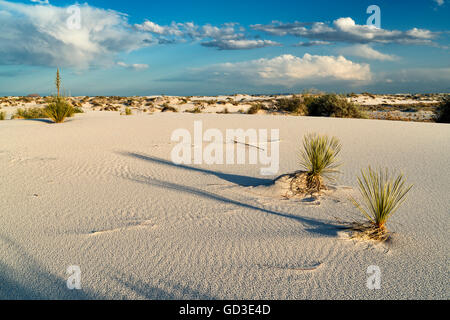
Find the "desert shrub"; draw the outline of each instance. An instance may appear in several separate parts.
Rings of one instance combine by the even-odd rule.
[[[53,101],[47,105],[44,109],[45,114],[56,123],[63,123],[66,118],[68,117],[72,117],[74,113],[74,110],[72,106],[67,100],[65,97],[59,96],[55,96],[54,98],[53,96]]]
[[[347,100],[344,96],[333,94],[327,94],[314,97],[309,97],[307,103],[308,116],[314,116],[336,117],[341,118],[362,118],[364,117],[362,113],[357,105]]]
[[[48,118],[48,116],[44,109],[35,107],[36,108],[28,108],[24,109],[20,108],[16,110],[16,112],[13,116],[14,119],[31,119]]]
[[[73,109],[73,113],[75,114],[84,113],[84,110],[80,107],[74,107]]]
[[[406,186],[404,177],[401,173],[395,178],[390,176],[387,169],[375,171],[370,167],[366,170],[361,170],[361,177],[358,177],[359,190],[362,198],[362,204],[353,198],[352,201],[356,207],[369,221],[371,226],[376,229],[374,235],[379,235],[383,236],[385,230],[385,225],[388,219],[396,212],[399,207],[406,199],[406,195],[413,186]]]
[[[368,96],[373,99],[377,98],[376,97],[376,96],[368,92],[363,92],[362,95],[364,95]]]
[[[259,112],[262,108],[262,104],[260,103],[256,103],[254,104],[247,110],[247,114],[255,114]]]
[[[305,135],[303,142],[303,149],[300,153],[300,165],[307,173],[307,187],[312,190],[313,189],[319,190],[323,188],[323,178],[330,180],[334,180],[337,173],[339,173],[338,168],[340,165],[337,158],[341,150],[341,145],[339,141],[336,137],[330,137],[326,135],[321,135],[314,133]]]
[[[440,105],[438,108],[437,122],[444,123],[450,123],[450,98],[446,98]]]
[[[132,110],[128,107],[125,108],[125,113],[123,114],[128,115],[132,115]]]
[[[283,111],[287,112],[294,113],[301,115],[305,115],[307,112],[307,110],[304,99],[302,97],[294,96],[290,98],[282,98],[277,100],[276,102],[276,106],[279,111]]]
[[[0,111],[0,121],[7,119],[6,118],[6,112],[2,111],[1,113]]]
[[[202,111],[200,107],[196,106],[195,108],[188,110],[186,110],[186,112],[191,113],[201,113]]]
[[[178,112],[178,109],[174,108],[176,107],[171,106],[166,103],[165,103],[161,106],[163,107],[161,111],[163,112],[167,112],[169,111],[174,112]]]

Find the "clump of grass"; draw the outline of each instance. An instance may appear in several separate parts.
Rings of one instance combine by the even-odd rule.
[[[1,113],[0,111],[0,121],[7,119],[6,118],[6,112],[2,111]]]
[[[277,100],[276,102],[276,106],[278,110],[297,114],[302,115],[308,114],[307,113],[307,107],[306,107],[304,99],[300,97],[294,95],[293,97],[289,98],[282,98]]]
[[[437,122],[444,123],[450,123],[450,97],[447,97],[440,105],[438,108]]]
[[[65,97],[59,96],[55,96],[52,102],[47,105],[44,109],[44,113],[46,114],[48,118],[52,119],[56,123],[63,123],[67,117],[72,117],[74,113],[74,110],[71,104],[67,101]]]
[[[370,221],[366,224],[353,223],[351,228],[369,239],[382,240],[387,240],[389,235],[385,226],[388,220],[397,210],[406,199],[406,195],[411,189],[413,185],[407,186],[403,175],[399,174],[394,178],[389,175],[388,169],[375,171],[370,167],[366,170],[361,170],[361,177],[358,177],[359,190],[362,198],[362,204],[352,197],[352,201],[356,208]]]
[[[327,94],[314,97],[308,97],[307,102],[307,107],[308,115],[311,116],[337,117],[340,118],[364,118],[363,114],[357,105],[349,101],[343,96],[335,94]]]
[[[342,148],[339,140],[335,137],[330,137],[326,135],[321,135],[314,133],[305,135],[303,142],[303,149],[300,154],[300,164],[307,173],[307,188],[310,190],[315,190],[319,191],[325,188],[323,181],[323,179],[334,180],[335,176],[339,172],[338,168],[340,165],[337,158]]]
[[[12,119],[33,119],[48,118],[48,116],[44,109],[35,107],[37,108],[28,108],[24,109],[20,108],[15,111],[17,112],[13,115]]]
[[[126,116],[132,115],[132,111],[131,108],[127,107],[125,109],[125,115],[128,115]]]

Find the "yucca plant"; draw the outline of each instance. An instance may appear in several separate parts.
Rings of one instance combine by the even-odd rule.
[[[388,220],[397,210],[406,199],[406,194],[411,190],[412,185],[407,186],[403,175],[399,174],[395,178],[390,176],[388,169],[375,171],[370,167],[365,170],[361,170],[361,177],[358,177],[359,190],[362,198],[362,203],[358,202],[356,199],[352,198],[352,202],[369,221],[371,226],[375,228],[375,233],[382,234],[387,231],[385,225]]]
[[[74,113],[73,107],[72,106],[64,97],[60,96],[54,96],[52,102],[51,102],[45,107],[44,111],[48,117],[54,121],[56,123],[62,123],[68,117],[72,117]]]
[[[300,154],[300,164],[307,173],[307,188],[311,190],[315,189],[319,191],[324,188],[323,182],[323,178],[330,180],[335,180],[335,175],[339,173],[338,167],[341,165],[338,160],[337,157],[341,150],[341,145],[339,141],[336,137],[330,137],[326,135],[321,135],[314,133],[305,135],[303,142],[303,149]]]
[[[62,123],[68,117],[72,117],[74,113],[73,106],[68,102],[66,98],[60,95],[61,80],[60,73],[58,67],[56,75],[55,83],[57,91],[57,95],[51,99],[49,104],[45,107],[44,112],[46,115],[56,123]]]

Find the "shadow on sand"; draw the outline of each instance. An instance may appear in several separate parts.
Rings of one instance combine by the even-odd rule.
[[[56,123],[51,120],[47,118],[36,118],[34,119],[22,119],[20,120],[28,121],[43,122],[43,123],[56,125],[59,123]],[[73,118],[66,118],[64,121],[64,123],[68,123],[76,120],[76,119],[72,117]]]
[[[114,277],[112,279],[124,287],[134,292],[144,299],[151,300],[178,300],[182,299],[199,300],[212,300],[216,298],[179,284],[172,284],[163,279],[159,279],[160,283],[162,280],[164,287],[168,287],[171,292],[157,287],[152,286],[139,279],[136,279],[129,275],[119,273]]]
[[[172,162],[167,160],[138,153],[128,152],[120,152],[119,154],[126,156],[148,161],[152,163],[169,166],[181,169],[188,170],[205,174],[213,175],[221,179],[243,187],[252,187],[264,185],[269,185],[273,183],[273,179],[264,179],[232,174],[229,174],[190,166],[182,164],[175,164]]]
[[[27,253],[23,247],[4,235],[0,235],[0,249],[4,252],[14,252],[14,259],[20,262],[20,268],[13,268],[0,260],[0,300],[90,300],[94,299],[101,300],[108,299],[98,294],[94,294],[83,288],[82,290],[69,290],[66,285],[66,279],[57,276],[47,271],[41,266],[37,260]],[[127,274],[117,273],[117,275],[104,281],[115,281],[117,284],[134,292],[145,299],[151,299],[170,300],[183,298],[209,300],[214,298],[179,284],[164,283],[164,287],[169,288],[170,292],[160,288],[152,286]],[[127,299],[127,296],[113,296],[112,299]],[[120,292],[119,288],[116,292]]]
[[[143,176],[137,176],[134,178],[128,178],[132,181],[139,183],[172,190],[185,193],[233,205],[247,209],[253,210],[285,218],[291,219],[304,225],[306,231],[316,234],[332,237],[337,236],[338,226],[337,224],[333,224],[326,221],[322,221],[279,212],[259,207],[224,197],[208,191],[201,190],[196,188],[159,180]]]
[[[0,299],[17,300],[29,300],[74,299],[76,300],[97,299],[101,298],[84,290],[69,290],[66,285],[66,279],[61,278],[45,270],[39,263],[39,262],[26,252],[25,248],[4,235],[0,235],[0,247],[3,252],[13,252],[14,259],[20,263],[20,269],[15,269],[0,260]]]

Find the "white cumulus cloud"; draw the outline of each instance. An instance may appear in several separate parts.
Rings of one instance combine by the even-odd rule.
[[[86,68],[92,65],[113,64],[117,53],[132,51],[148,45],[149,35],[137,31],[128,24],[125,15],[114,11],[95,8],[85,4],[79,6],[80,10],[81,23],[79,29],[71,28],[67,22],[73,12],[68,12],[67,8],[57,7],[50,5],[31,5],[16,3],[0,0],[0,24],[2,28],[0,35],[0,65],[15,64],[74,67],[79,68]]]
[[[359,64],[351,61],[342,56],[324,56],[306,54],[302,57],[286,54],[270,59],[263,58],[255,60],[233,63],[228,63],[218,64],[199,69],[193,70],[194,76],[200,78],[209,77],[213,80],[239,79],[254,84],[269,85],[280,85],[288,87],[300,84],[316,83],[328,83],[337,81],[350,82],[367,82],[371,80],[372,75],[368,64]]]

